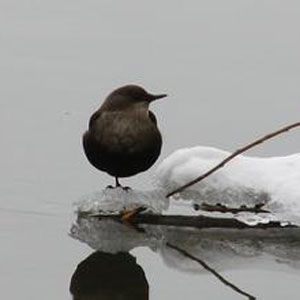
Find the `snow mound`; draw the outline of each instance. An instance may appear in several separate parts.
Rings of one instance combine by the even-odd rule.
[[[201,182],[196,184],[180,194],[179,197],[183,199],[192,199],[197,203],[205,202],[211,204],[219,203],[236,206],[245,205],[254,205],[258,203],[266,203],[264,208],[274,212],[279,219],[290,221],[300,225],[300,154],[294,154],[283,157],[271,157],[267,158],[251,157],[241,155],[235,158],[222,168]],[[209,147],[200,146],[198,147],[177,150],[163,161],[157,169],[156,174],[160,187],[170,192],[201,175],[219,163],[232,153]]]

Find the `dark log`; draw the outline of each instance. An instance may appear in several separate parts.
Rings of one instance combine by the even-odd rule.
[[[243,212],[250,212],[255,214],[262,213],[270,213],[270,211],[263,209],[265,203],[259,203],[257,204],[253,207],[249,207],[245,205],[241,205],[239,208],[229,207],[220,203],[216,204],[217,205],[212,205],[204,202],[200,205],[198,204],[194,204],[194,206],[193,206],[195,210],[200,210],[200,209],[204,211],[215,212],[228,213],[237,214]]]
[[[202,215],[196,216],[168,215],[162,215],[146,213],[140,213],[141,209],[131,215],[129,219],[126,219],[126,222],[135,225],[153,225],[170,226],[181,227],[208,228],[222,228],[243,229],[248,228],[256,229],[279,228],[283,229],[292,228],[299,228],[295,225],[290,224],[282,226],[280,222],[275,221],[271,221],[265,224],[261,223],[254,225],[249,225],[238,220],[233,218],[223,218],[203,216]],[[118,222],[124,222],[124,213],[115,214],[95,213],[97,214],[84,213],[80,213],[79,217],[104,219],[107,218],[112,219]]]

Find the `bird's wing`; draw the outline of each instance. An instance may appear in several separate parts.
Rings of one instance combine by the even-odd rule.
[[[149,117],[152,122],[156,125],[157,125],[157,120],[155,114],[151,111],[149,109]]]
[[[89,121],[89,129],[91,129],[96,120],[100,117],[101,113],[101,110],[100,109],[96,111],[91,117]]]

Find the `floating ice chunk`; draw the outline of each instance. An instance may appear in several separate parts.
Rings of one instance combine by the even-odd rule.
[[[111,219],[100,219],[92,217],[83,217],[79,214],[77,220],[73,223],[70,234],[74,238],[89,245],[93,249],[111,253],[123,252],[127,252],[137,247],[145,246],[159,252],[167,264],[178,269],[188,271],[202,271],[199,265],[188,259],[183,255],[170,249],[167,244],[171,244],[188,252],[208,263],[219,271],[228,269],[250,267],[260,259],[264,262],[263,266],[266,266],[266,257],[274,263],[269,266],[273,266],[275,262],[279,262],[284,263],[296,268],[300,268],[300,239],[299,228],[247,229],[231,229],[225,228],[203,229],[198,229],[170,226],[146,225],[139,225],[145,232],[138,232],[133,228],[117,222]]]
[[[184,199],[193,199],[197,202],[204,201],[208,203],[214,204],[218,202],[231,205],[239,206],[244,204],[249,205],[254,205],[258,203],[266,203],[265,208],[275,213],[283,219],[300,224],[300,154],[294,154],[284,157],[273,157],[267,158],[249,157],[240,155],[223,167],[200,183],[196,184],[180,194],[180,197]],[[200,146],[198,147],[177,150],[163,161],[158,168],[156,174],[160,187],[165,189],[169,192],[196,178],[218,164],[231,154],[228,152],[213,148]]]
[[[78,217],[71,227],[70,234],[71,237],[85,243],[95,250],[111,253],[128,252],[136,247],[145,246],[155,249],[162,243],[162,235],[159,228],[149,228],[144,231],[146,232],[138,232],[133,228],[124,225],[113,220],[107,219],[100,220],[97,218]]]
[[[280,225],[283,227],[287,225],[290,225],[290,223],[285,221],[282,221],[281,218],[273,214],[267,213],[261,213],[257,214],[246,212],[242,212],[244,213],[240,213],[235,216],[236,219],[250,226],[255,226],[259,224],[267,224],[271,222],[280,222]]]
[[[189,230],[182,228],[169,228],[165,233],[165,238],[170,244],[182,249],[195,256],[219,271],[231,269],[260,268],[278,269],[280,266],[274,262],[287,264],[291,267],[300,269],[300,241],[299,228],[279,229],[245,229],[241,230],[233,229],[213,229]],[[170,266],[182,271],[201,272],[207,272],[197,264],[180,253],[167,247],[161,247],[159,251],[165,263]]]
[[[129,211],[139,207],[145,207],[147,212],[160,213],[163,209],[167,209],[168,205],[168,200],[166,199],[164,190],[141,191],[131,190],[125,191],[121,188],[107,189],[84,197],[76,204],[75,208],[77,216],[76,220],[72,225],[70,233],[72,237],[81,241],[89,245],[92,249],[113,253],[124,251],[128,251],[139,246],[148,246],[155,249],[162,239],[159,227],[155,228],[148,228],[144,233],[140,233],[129,227],[106,218],[101,220],[97,218],[88,218],[83,216],[87,214],[100,213],[111,215],[117,214],[123,211]]]
[[[217,149],[202,147],[179,150],[166,159],[159,167],[157,171],[160,189],[149,191],[125,191],[120,188],[101,191],[85,197],[76,204],[77,218],[71,229],[71,236],[86,243],[94,249],[114,253],[122,251],[127,251],[140,246],[147,246],[153,249],[159,249],[166,261],[173,261],[172,252],[166,245],[166,241],[191,252],[221,268],[229,268],[235,265],[241,265],[245,258],[249,261],[257,256],[269,255],[276,260],[294,265],[295,260],[299,266],[300,255],[299,228],[283,228],[263,230],[207,229],[198,230],[154,225],[141,225],[145,232],[138,232],[130,227],[110,219],[86,218],[83,213],[90,213],[117,214],[122,211],[129,210],[142,206],[147,208],[147,212],[159,214],[164,210],[169,209],[165,214],[191,215],[200,214],[216,217],[234,217],[250,225],[255,225],[276,220],[281,221],[286,221],[283,226],[290,221],[300,224],[300,159],[300,154],[275,158],[252,158],[240,156],[208,178],[180,194],[180,201],[172,201],[171,206],[165,196],[169,192],[200,175],[227,157],[229,153]],[[213,204],[218,202],[238,207],[244,204],[250,206],[262,202],[266,204],[263,208],[272,212],[271,214],[255,214],[247,212],[235,215],[215,212],[193,211],[193,203],[203,201]],[[175,259],[174,264],[181,268],[189,268],[185,258],[181,255],[179,260]],[[242,263],[236,264],[239,256]]]
[[[167,211],[163,213],[165,214],[163,215],[178,215],[185,216],[183,215],[190,216],[195,216],[199,215],[199,212],[194,209],[193,204],[194,206],[194,201],[192,200],[188,200],[176,199],[176,201],[171,201],[171,202]]]
[[[107,190],[89,196],[77,203],[76,210],[76,219],[72,225],[70,236],[87,244],[93,249],[111,253],[126,252],[141,246],[145,246],[159,252],[167,263],[181,270],[198,271],[202,269],[179,253],[175,253],[166,244],[172,244],[191,253],[220,270],[251,265],[259,257],[270,256],[272,260],[280,261],[295,267],[300,267],[300,242],[299,228],[255,229],[245,229],[241,230],[231,229],[207,229],[179,228],[175,226],[139,225],[143,232],[137,230],[132,226],[127,225],[106,217],[101,219],[90,216],[100,212],[104,215],[119,215],[120,211],[133,209],[142,205],[147,207],[150,212],[160,213],[161,208],[167,208],[167,203],[164,203],[165,191],[150,191],[146,192],[133,191],[116,190]],[[241,213],[236,216],[251,225],[268,222],[274,215],[264,214],[255,215],[248,213]],[[192,201],[181,200],[175,202],[166,214],[188,214],[192,208]],[[201,214],[217,217],[232,217],[232,214],[201,212]],[[194,210],[192,214],[199,213]]]
[[[75,203],[75,210],[83,212],[83,211],[94,212],[120,212],[126,210],[130,210],[139,207],[143,206],[149,209],[147,210],[158,213],[168,208],[169,204],[169,200],[166,198],[165,190],[161,189],[154,190],[148,191],[130,190],[126,190],[126,191],[121,188],[115,188],[111,189],[107,188],[107,189],[84,196],[81,200]]]

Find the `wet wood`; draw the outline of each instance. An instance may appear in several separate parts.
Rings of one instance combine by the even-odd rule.
[[[271,221],[267,223],[260,223],[256,225],[249,225],[238,220],[233,218],[228,218],[210,217],[201,215],[195,216],[171,215],[162,215],[158,214],[142,213],[143,208],[140,208],[130,215],[129,219],[124,220],[124,213],[115,214],[95,213],[97,214],[85,213],[80,213],[79,216],[85,218],[112,219],[118,222],[123,222],[130,223],[134,225],[150,225],[184,227],[191,227],[200,229],[203,228],[220,228],[243,229],[255,228],[259,229],[276,228],[286,229],[291,228],[298,228],[296,225],[289,224],[282,226],[280,222],[275,221]]]

